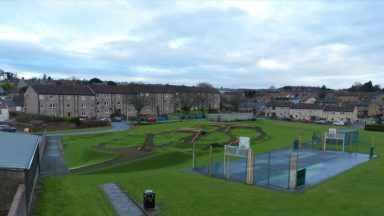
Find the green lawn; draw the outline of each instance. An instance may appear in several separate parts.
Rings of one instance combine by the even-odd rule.
[[[154,143],[155,145],[164,144],[172,144],[179,143],[180,141],[183,137],[187,137],[192,135],[192,133],[182,132],[170,132],[172,133],[168,133],[158,134],[154,136]]]
[[[111,168],[92,173],[55,177],[43,177],[43,191],[38,208],[37,215],[115,215],[110,204],[105,198],[99,188],[100,183],[116,182],[140,203],[142,202],[142,194],[145,189],[153,189],[156,193],[156,202],[160,209],[159,215],[288,215],[296,216],[321,215],[382,215],[384,208],[382,204],[384,189],[381,181],[384,177],[384,161],[382,157],[384,152],[384,133],[376,132],[360,131],[360,143],[359,150],[368,152],[371,136],[375,136],[375,149],[379,157],[304,191],[300,193],[288,193],[231,182],[186,171],[185,169],[191,167],[191,145],[184,143],[175,143],[170,146],[156,150],[153,155]],[[88,152],[89,146],[96,145],[101,142],[112,142],[133,136],[142,136],[147,133],[157,133],[183,127],[191,127],[205,122],[197,121],[141,126],[132,130],[100,136],[94,135],[90,136],[66,137],[63,141],[68,142],[64,155],[69,164],[80,164],[85,162],[84,158],[91,157],[101,157]],[[291,146],[293,139],[297,139],[299,129],[303,132],[304,140],[309,140],[314,131],[325,132],[330,126],[324,125],[316,125],[264,120],[255,122],[239,122],[235,124],[255,124],[261,127],[268,135],[264,141],[252,145],[254,152],[259,153]],[[229,137],[214,131],[195,144],[199,152],[197,160],[198,164],[206,162],[208,157],[205,147],[211,142],[221,143],[227,141]],[[218,160],[222,160],[222,150],[216,149],[213,155]],[[163,139],[174,141],[170,137]],[[82,154],[88,156],[80,159]],[[235,133],[241,135],[241,130]],[[76,142],[82,143],[77,146]]]

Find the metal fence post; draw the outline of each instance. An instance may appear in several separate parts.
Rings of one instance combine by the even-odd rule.
[[[268,160],[267,175],[267,185],[271,184],[270,183],[270,166],[271,156],[271,152],[269,152],[268,155]]]
[[[209,157],[208,172],[208,176],[212,176],[212,145],[210,145],[209,153]]]

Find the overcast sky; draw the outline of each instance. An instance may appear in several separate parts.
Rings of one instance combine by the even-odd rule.
[[[41,77],[45,73],[54,78],[69,78],[73,76],[82,79],[98,77],[104,80],[153,83],[194,85],[200,82],[208,82],[217,87],[248,88],[267,88],[271,86],[297,85],[326,86],[332,88],[345,88],[357,81],[364,83],[370,80],[384,88],[384,1],[246,1],[242,0],[222,1],[197,1],[189,0],[167,1],[163,0],[151,1],[93,1],[89,0],[77,1],[14,1],[0,0],[0,69],[17,73],[21,78]]]

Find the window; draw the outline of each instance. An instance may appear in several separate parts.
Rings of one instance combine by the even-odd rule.
[[[86,104],[81,104],[81,108],[86,108]]]
[[[52,95],[50,95],[49,98],[52,99],[55,97]]]
[[[67,107],[70,107],[70,104],[67,104]]]
[[[85,112],[81,112],[81,116],[86,116],[86,113]]]
[[[50,108],[53,109],[57,108],[56,107],[56,104],[50,104]]]
[[[44,99],[44,95],[39,95],[39,99],[42,100]]]
[[[95,108],[95,105],[93,104],[92,103],[91,108]]]
[[[118,101],[117,104],[120,105],[120,101]]]
[[[104,102],[104,105],[109,105],[109,102]]]
[[[109,111],[107,110],[105,110],[105,113],[109,113]]]
[[[98,100],[96,104],[99,105],[99,101]]]
[[[56,113],[51,113],[50,116],[56,116]]]

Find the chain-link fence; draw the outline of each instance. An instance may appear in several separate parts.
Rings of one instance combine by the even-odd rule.
[[[247,157],[244,157],[245,154],[233,155],[224,154],[224,157],[219,158],[216,153],[215,159],[212,154],[204,159],[201,157],[200,164],[205,160],[205,164],[196,167],[194,171],[210,176],[225,179],[236,182],[250,184],[284,190],[293,190],[303,185],[311,186],[370,159],[368,152],[369,148],[363,153],[354,153],[338,151],[324,151],[319,148],[321,141],[317,136],[313,136],[311,142],[313,143],[303,143],[302,148],[295,149],[291,148],[260,154],[251,154]],[[216,152],[223,151],[217,149]]]

